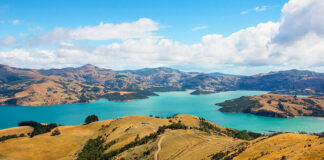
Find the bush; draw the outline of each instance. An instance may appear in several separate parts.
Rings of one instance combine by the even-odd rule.
[[[31,133],[30,137],[33,137],[37,135],[50,132],[52,129],[57,127],[58,126],[54,123],[49,124],[47,125],[43,125],[39,123],[40,124],[35,127],[34,128],[33,132]]]
[[[20,126],[30,126],[34,128],[33,132],[29,134],[27,134],[31,137],[33,137],[40,134],[46,133],[51,131],[52,129],[57,127],[57,124],[53,123],[44,125],[40,123],[33,121],[24,121],[17,124]]]
[[[28,126],[35,127],[40,124],[34,121],[23,121],[19,123],[18,122],[18,126]]]
[[[241,130],[243,131],[239,131],[233,136],[236,138],[242,139],[245,140],[249,140],[257,138],[263,136],[262,134],[253,132],[248,132],[245,130]]]
[[[216,153],[212,158],[214,160],[221,160],[225,155],[226,157],[226,154],[222,152],[218,152],[220,153]]]
[[[247,131],[245,130],[241,131],[240,131],[235,134],[235,138],[237,138],[245,140],[250,140],[250,137]]]
[[[56,136],[61,134],[58,128],[57,128],[52,132],[51,136]]]
[[[88,141],[82,150],[78,155],[78,156],[77,160],[100,160],[105,148],[102,146],[104,142],[104,141],[101,136],[99,136],[95,139],[92,139],[88,140]]]
[[[85,123],[86,124],[90,124],[91,123],[99,120],[97,116],[95,115],[90,115],[86,118]]]
[[[0,137],[0,142],[3,142],[9,139],[15,138],[19,138],[18,137],[17,135],[7,135],[9,136],[4,136]]]

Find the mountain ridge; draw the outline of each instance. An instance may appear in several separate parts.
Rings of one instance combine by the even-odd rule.
[[[86,103],[95,99],[111,97],[115,100],[129,100],[141,98],[149,98],[146,96],[155,95],[151,92],[160,91],[177,91],[189,89],[201,91],[206,90],[218,92],[237,90],[255,90],[270,91],[271,93],[288,94],[294,95],[297,94],[324,96],[324,74],[310,71],[288,70],[250,76],[237,76],[202,73],[198,72],[184,72],[179,70],[166,67],[146,68],[135,70],[115,71],[110,69],[100,68],[91,64],[87,64],[79,67],[70,67],[59,69],[23,69],[0,64],[0,104],[5,105],[16,105],[22,105],[29,106],[32,104],[36,106],[45,105],[61,104],[80,103]],[[54,97],[60,99],[54,101]]]

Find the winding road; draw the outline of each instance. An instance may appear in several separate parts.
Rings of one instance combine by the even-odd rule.
[[[165,136],[164,134],[159,140],[158,143],[158,150],[155,152],[154,156],[154,160],[159,160],[159,153],[161,150],[161,145],[162,141]]]

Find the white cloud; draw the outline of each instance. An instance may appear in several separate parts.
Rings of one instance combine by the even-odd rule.
[[[253,9],[258,12],[266,11],[268,7],[266,6],[258,6]]]
[[[146,18],[142,18],[134,22],[123,23],[119,24],[103,23],[102,22],[96,26],[83,26],[75,29],[63,28],[55,28],[53,31],[43,34],[29,37],[27,43],[30,45],[46,44],[47,43],[64,41],[83,40],[107,40],[116,39],[125,40],[135,38],[141,38],[146,37],[153,36],[153,31],[157,31],[159,28],[159,24],[151,19]]]
[[[273,40],[279,44],[283,44],[292,43],[298,41],[302,39],[309,34],[314,34],[321,37],[324,37],[324,9],[323,11],[324,5],[324,0],[291,0],[287,3],[286,3],[282,10],[282,18],[280,28],[279,27],[280,32]]]
[[[20,20],[13,20],[12,23],[13,24],[15,25],[20,24]]]
[[[195,31],[203,29],[207,29],[209,27],[207,26],[199,26],[192,28],[192,31]]]
[[[10,35],[5,37],[0,41],[0,45],[5,46],[9,46],[15,44],[17,41],[16,37],[12,36],[10,36]]]
[[[49,37],[53,38],[57,41],[61,40],[92,39],[96,40],[114,38],[125,39],[122,42],[103,45],[95,47],[88,47],[84,45],[73,45],[73,43],[59,42],[53,50],[40,50],[34,49],[16,50],[0,52],[0,63],[12,65],[16,66],[20,65],[24,67],[38,68],[43,67],[47,68],[56,67],[77,66],[89,63],[103,67],[115,69],[132,69],[146,67],[169,66],[176,66],[180,68],[199,68],[202,70],[219,70],[234,71],[259,72],[261,68],[270,70],[287,69],[295,68],[302,69],[315,68],[319,71],[324,69],[324,21],[322,21],[324,13],[323,6],[324,1],[320,0],[310,0],[306,2],[298,0],[291,0],[282,8],[282,18],[280,22],[271,22],[261,23],[254,27],[251,27],[237,31],[228,36],[216,34],[210,34],[203,36],[201,42],[196,44],[190,45],[182,44],[176,41],[161,38],[150,35],[159,28],[157,23],[148,19],[145,20],[148,26],[136,25],[132,25],[140,21],[129,23],[125,23],[127,27],[120,27],[121,24],[114,25],[110,23],[107,28],[115,28],[117,35],[106,34],[105,30],[101,29],[101,25],[90,27],[82,27],[65,32],[65,28],[53,30]],[[137,26],[136,32],[131,26]],[[121,33],[121,31],[127,32],[127,36]],[[99,32],[105,35],[98,35]],[[68,38],[65,37],[68,32]]]

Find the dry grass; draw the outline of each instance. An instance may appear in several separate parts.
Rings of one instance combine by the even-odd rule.
[[[0,130],[0,137],[5,136],[11,135],[15,135],[20,136],[18,135],[23,134],[27,135],[27,133],[31,133],[33,130],[33,128],[28,126],[22,126],[20,127],[16,127],[5,129]]]
[[[296,116],[311,115],[313,111],[309,108],[315,108],[320,107],[323,112],[324,112],[324,100],[316,99],[315,98],[301,97],[294,98],[293,96],[276,94],[262,94],[264,95],[259,95],[252,98],[252,100],[258,100],[262,107],[257,109],[252,109],[256,112],[260,110],[265,110],[277,113],[284,113],[286,112]],[[314,102],[314,105],[308,103],[303,100],[309,100]],[[282,110],[280,109],[278,104],[280,102],[283,106]],[[269,105],[268,101],[272,101]]]
[[[32,138],[25,137],[21,138],[11,139],[0,144],[0,160],[7,159],[43,159],[50,160],[59,159],[63,160],[74,159],[81,150],[88,139],[103,136],[107,143],[113,140],[118,142],[111,146],[105,153],[118,149],[133,141],[137,135],[141,138],[157,131],[159,126],[170,124],[169,119],[164,119],[142,116],[128,116],[117,119],[95,122],[88,125],[70,126],[60,126],[59,128],[61,135],[52,137],[49,133],[36,136]],[[247,141],[225,136],[210,134],[194,129],[180,130],[167,130],[158,137],[164,137],[161,143],[161,150],[159,153],[159,159],[180,159],[186,160],[209,159],[215,154],[219,152],[233,151],[240,144]],[[300,134],[287,133],[268,138],[264,137],[251,141],[247,149],[235,159],[250,159],[259,157],[261,159],[278,159],[285,155],[289,159],[321,159],[324,155],[324,138],[320,139],[316,136]],[[152,140],[147,143],[130,149],[118,155],[116,159],[122,158],[131,159],[153,159],[155,153],[158,147],[158,140],[152,141]],[[187,126],[192,127],[199,127],[199,118],[194,116],[186,115],[178,115],[170,120],[174,122],[180,121]],[[11,128],[13,129],[0,130],[0,134],[7,134],[25,132],[29,131],[28,128]],[[146,151],[150,151],[145,154]]]
[[[81,150],[83,146],[89,138],[96,137],[98,133],[98,129],[104,124],[108,124],[111,120],[106,120],[108,121],[103,121],[92,123],[88,125],[70,126],[64,126],[58,127],[62,135],[56,136],[50,136],[51,133],[48,133],[36,136],[32,138],[26,137],[21,138],[11,139],[0,144],[0,153],[3,157],[0,159],[35,159],[58,160],[56,159],[66,160],[73,159],[76,153]]]
[[[257,158],[257,157],[261,160],[277,159],[280,160],[284,155],[288,159],[298,159],[317,160],[315,159],[322,160],[324,157],[324,138],[319,138],[316,136],[303,134],[289,133],[281,134],[255,143],[251,145],[241,154],[234,159],[241,160]]]

